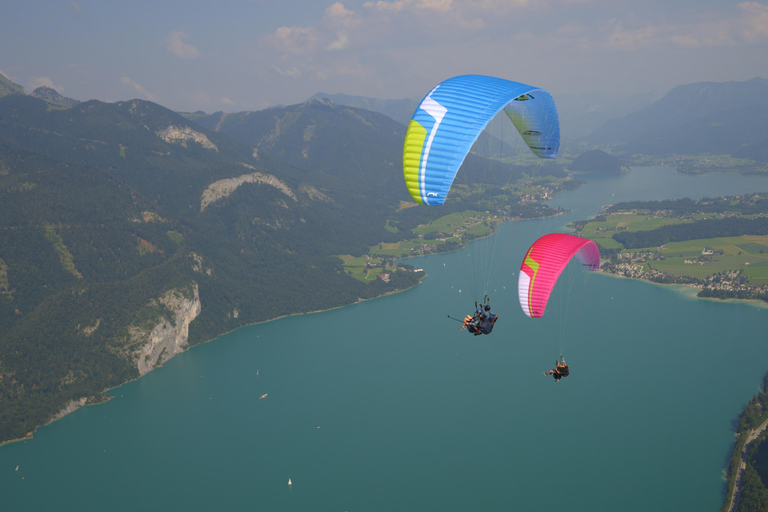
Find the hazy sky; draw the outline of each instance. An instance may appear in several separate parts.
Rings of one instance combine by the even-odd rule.
[[[3,0],[0,18],[0,72],[29,91],[43,84],[75,99],[113,101],[142,97],[178,111],[227,111],[258,110],[272,105],[300,103],[316,92],[353,94],[378,98],[421,98],[434,84],[457,74],[489,74],[545,88],[554,94],[593,92],[610,93],[665,92],[677,85],[703,81],[741,81],[756,77],[768,78],[768,0],[342,0],[148,0],[116,1],[102,0]]]

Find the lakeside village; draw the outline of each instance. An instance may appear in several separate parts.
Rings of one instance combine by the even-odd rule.
[[[632,201],[607,206],[590,220],[573,222],[570,226],[575,229],[577,235],[594,240],[600,248],[603,260],[600,270],[609,274],[664,284],[683,285],[699,289],[697,296],[727,299],[760,300],[768,302],[768,193],[749,193],[719,198],[685,199],[654,201]]]
[[[601,270],[606,273],[615,275],[665,284],[677,284],[699,288],[698,297],[731,298],[768,301],[768,285],[749,284],[747,277],[743,275],[743,270],[725,270],[704,278],[672,274],[653,268],[653,261],[664,261],[664,256],[658,251],[649,251],[630,253],[622,252],[601,264]],[[687,259],[683,262],[688,265],[708,265],[713,261],[709,255],[716,254],[723,252],[708,247],[703,249],[701,258]]]

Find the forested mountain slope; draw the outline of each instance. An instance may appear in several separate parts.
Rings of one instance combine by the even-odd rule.
[[[401,270],[387,283],[380,280],[366,285],[344,274],[338,254],[361,254],[370,245],[398,237],[384,228],[386,216],[393,216],[407,195],[399,170],[402,127],[381,115],[384,125],[348,118],[313,128],[322,142],[326,130],[335,129],[335,138],[368,132],[343,158],[323,143],[316,147],[328,154],[320,167],[288,154],[283,162],[223,134],[210,132],[159,105],[137,100],[110,104],[91,100],[63,110],[32,96],[13,94],[0,98],[0,392],[4,413],[0,422],[0,440],[22,436],[67,405],[138,376],[189,345],[205,341],[240,326],[284,315],[339,306],[413,285],[421,274]],[[307,126],[297,140],[282,141],[292,133],[273,136],[273,146],[305,148]]]

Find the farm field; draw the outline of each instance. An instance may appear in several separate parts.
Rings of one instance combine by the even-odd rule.
[[[664,256],[664,260],[652,262],[653,268],[670,274],[683,275],[700,278],[704,278],[719,272],[742,269],[752,284],[768,284],[768,236],[761,236],[743,235],[745,236],[693,240],[681,242],[671,242],[662,247],[659,252]],[[695,261],[701,257],[702,261]]]
[[[651,218],[648,214],[622,213],[605,215],[605,221],[591,221],[581,231],[580,236],[594,240],[601,248],[610,249],[621,249],[622,245],[611,237],[618,231],[638,231],[651,230],[666,225],[679,224],[681,220],[672,218]]]
[[[667,243],[661,247],[652,247],[633,249],[623,249],[622,245],[611,237],[616,233],[622,231],[634,232],[655,229],[662,226],[692,222],[675,218],[650,216],[646,213],[627,212],[604,215],[605,221],[592,220],[581,229],[580,236],[594,240],[603,249],[619,249],[623,254],[658,252],[664,259],[648,261],[643,264],[646,270],[653,269],[673,275],[704,279],[715,274],[726,271],[741,270],[751,284],[759,285],[768,284],[768,235],[745,235],[734,237],[709,238]],[[690,216],[689,219],[723,218],[718,214]]]

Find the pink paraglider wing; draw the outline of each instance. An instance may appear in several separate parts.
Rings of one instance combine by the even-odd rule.
[[[599,269],[599,250],[594,241],[572,235],[561,233],[552,233],[540,237],[529,249],[522,263],[519,276],[518,287],[520,304],[525,314],[530,317],[537,318],[542,316],[551,293],[561,273],[570,260],[575,256],[587,270],[595,270]]]

